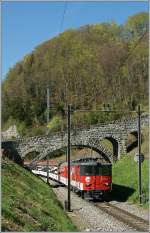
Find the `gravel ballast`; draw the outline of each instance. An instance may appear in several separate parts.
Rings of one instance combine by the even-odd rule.
[[[136,230],[116,219],[112,216],[106,213],[95,206],[94,206],[92,202],[87,202],[89,201],[84,200],[76,194],[72,192],[71,193],[71,208],[72,212],[67,212],[68,215],[72,220],[79,230],[79,231],[92,232],[101,232],[99,231],[106,232],[135,232]],[[143,209],[142,208],[132,204],[132,205],[126,202],[122,202],[112,201],[110,203],[119,207],[146,220],[148,220],[148,211]],[[53,188],[53,190],[57,196],[60,202],[64,205],[65,200],[67,200],[67,188],[65,187],[59,186],[57,182],[51,180],[49,181]],[[44,179],[46,182],[46,178],[41,178]]]
[[[88,202],[84,200],[76,194],[72,192],[71,193],[71,208],[73,211],[74,215],[75,215],[79,216],[77,217],[82,220],[79,224],[80,224],[80,231],[89,231],[96,232],[101,231],[114,232],[118,231],[123,232],[121,231],[131,232],[136,231],[136,230],[121,222],[99,209],[90,202]],[[64,187],[58,187],[53,189],[59,200],[64,204],[64,202],[67,198],[67,189]],[[83,221],[84,222],[83,226],[81,226]],[[130,207],[130,211],[132,209],[131,205]],[[120,206],[121,208],[121,203]]]

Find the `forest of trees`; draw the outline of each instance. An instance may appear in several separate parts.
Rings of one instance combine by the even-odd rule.
[[[148,13],[139,13],[128,18],[127,22],[123,25],[118,25],[114,22],[91,25],[87,25],[76,30],[71,29],[48,41],[39,46],[30,54],[26,56],[11,69],[9,71],[5,79],[2,84],[2,126],[7,126],[13,122],[23,129],[30,127],[39,127],[46,124],[46,88],[50,87],[50,119],[59,125],[59,116],[65,118],[65,110],[68,103],[71,103],[74,109],[100,109],[104,106],[110,105],[112,109],[119,109],[134,110],[139,102],[145,109],[148,105]]]

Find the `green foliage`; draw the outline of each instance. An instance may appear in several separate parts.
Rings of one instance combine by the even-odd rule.
[[[97,124],[101,124],[105,123],[105,124],[111,121],[113,121],[119,119],[123,117],[124,113],[118,113],[102,112],[101,110],[104,110],[103,108],[98,106],[95,106],[89,111],[82,112],[78,111],[74,112],[71,119],[72,120],[72,124],[80,127],[85,126],[87,126]],[[100,111],[96,111],[99,109]],[[104,109],[106,110],[108,110],[108,109]],[[115,107],[114,108],[115,110]]]
[[[16,125],[17,121],[10,116],[8,120],[4,123],[2,125],[2,129],[3,131],[7,130],[10,126],[15,125]]]
[[[87,124],[87,126],[91,124],[95,124],[99,122],[97,121],[101,119],[99,118],[97,113],[95,112],[75,112],[72,117],[72,121],[73,125],[80,126],[78,127],[82,126],[86,126]]]
[[[46,127],[44,126],[34,126],[36,127],[33,126],[32,128],[28,128],[28,130],[26,131],[28,131],[26,135],[31,136],[39,136],[44,135],[46,131]]]
[[[25,123],[26,122],[22,122],[17,124],[17,128],[19,135],[24,136],[26,135],[27,131],[27,127]]]
[[[56,116],[54,117],[53,117],[51,121],[49,123],[47,127],[49,128],[50,132],[58,131],[60,129],[62,121],[60,116]]]
[[[60,232],[77,231],[76,227],[72,223],[63,210],[61,205],[57,199],[51,188],[44,182],[39,178],[29,172],[18,165],[7,159],[2,161],[2,231],[14,231],[19,232],[28,231],[26,232],[32,231],[36,232],[45,231],[52,232],[50,231]]]
[[[136,107],[137,103],[141,103],[144,107],[148,105],[148,35],[146,34],[137,47],[136,45],[138,40],[148,26],[148,14],[144,13],[140,13],[130,17],[125,25],[118,26],[115,22],[84,26],[76,30],[69,30],[37,47],[32,53],[24,57],[23,61],[16,64],[8,73],[6,78],[2,84],[2,124],[6,123],[10,116],[19,122],[25,122],[26,126],[30,127],[34,125],[43,125],[46,121],[46,91],[48,85],[50,89],[50,116],[61,115],[64,119],[66,115],[65,109],[68,103],[71,103],[75,109],[93,109],[108,103],[117,109],[121,109],[132,110]],[[110,119],[112,117],[104,115],[99,117],[96,113],[92,114],[88,113],[83,117],[81,113],[77,118],[84,118],[85,124],[103,122]],[[127,61],[123,63],[126,57],[128,57]],[[52,123],[59,126],[59,122],[54,123]],[[122,116],[114,115],[118,118]],[[120,64],[123,64],[119,70]]]
[[[144,12],[142,13],[138,13],[134,15],[129,17],[127,22],[126,25],[126,26],[129,30],[131,32],[135,35],[133,36],[140,36],[142,32],[143,33],[146,30],[148,30],[148,14]]]

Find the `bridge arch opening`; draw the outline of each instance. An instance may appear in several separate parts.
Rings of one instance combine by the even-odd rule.
[[[64,155],[62,159],[62,161],[65,161],[66,159],[67,146],[65,144],[64,146],[53,150],[48,149],[47,152],[46,151],[43,155],[42,153],[38,155],[36,159],[30,163],[33,165],[37,163],[37,162],[41,160],[41,161],[46,159],[47,157],[50,160],[54,160],[54,159],[59,162],[59,161],[58,157],[62,155],[62,151],[64,151]],[[97,158],[101,159],[102,161],[103,162],[110,163],[112,162],[108,157],[103,151],[101,151],[95,147],[91,147],[90,145],[85,145],[81,144],[83,145],[71,145],[71,150],[76,149],[74,148],[80,149],[87,148],[91,149],[89,151],[92,149],[93,151],[97,152]],[[71,158],[71,160],[76,158],[75,157],[75,156]]]
[[[127,136],[127,153],[128,153],[132,150],[138,146],[138,132],[137,131],[134,131],[130,132]]]
[[[99,158],[102,163],[110,163],[110,160],[105,156],[107,155],[101,154],[99,150],[95,148],[91,148],[91,146],[83,145],[72,145],[71,148],[71,160],[76,160],[81,158],[90,157],[95,158]],[[51,154],[47,155],[48,158],[53,160],[54,158],[57,161],[66,161],[67,159],[67,147],[64,147],[60,149],[55,151],[51,152]]]
[[[109,150],[107,151],[110,151],[113,155],[113,160],[114,160],[116,161],[119,157],[119,150],[120,150],[119,146],[119,142],[117,141],[118,140],[110,136],[107,136],[105,137],[101,140],[100,141],[101,144]]]
[[[24,154],[23,158],[24,162],[23,161],[24,165],[30,164],[37,156],[38,158],[38,156],[40,153],[38,151],[34,150],[30,151],[29,151],[25,153]]]
[[[72,148],[83,149],[89,149],[89,156],[92,157],[97,157],[101,159],[103,163],[104,162],[108,162],[111,163],[111,162],[107,155],[102,151],[95,147],[90,145],[86,145],[82,144],[83,145],[72,145]]]

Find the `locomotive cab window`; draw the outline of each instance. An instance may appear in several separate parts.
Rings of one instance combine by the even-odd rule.
[[[93,171],[94,173],[93,169],[94,171],[93,166],[84,166],[84,165],[80,167],[80,175],[83,176],[89,176],[93,175]]]
[[[88,166],[81,166],[80,169],[80,175],[83,176],[94,176],[99,175],[99,167],[96,165],[90,165]]]
[[[111,166],[105,165],[106,166],[102,166],[101,168],[102,172],[101,170],[101,175],[106,176],[111,176],[112,175],[112,171]]]
[[[95,165],[81,165],[80,168],[80,175],[83,176],[101,176],[99,175],[107,176],[111,176],[112,171],[111,170],[111,166],[105,165],[106,166],[102,166],[99,164]]]

